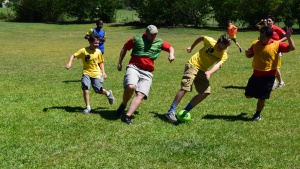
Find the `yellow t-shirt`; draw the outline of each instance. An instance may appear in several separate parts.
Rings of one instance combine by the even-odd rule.
[[[279,41],[273,41],[273,42],[269,44],[264,46],[259,43],[259,40],[255,40],[252,45],[254,54],[252,64],[253,69],[255,69],[261,71],[267,71],[279,69],[281,65],[281,58],[279,55],[278,48],[279,50]]]
[[[222,64],[226,61],[228,57],[227,54],[227,50],[218,51],[216,45],[217,41],[210,37],[204,36],[204,41],[203,39],[204,45],[204,47],[202,48],[195,54],[190,58],[189,63],[196,67],[200,70],[204,71],[204,72],[208,70],[210,67],[219,62]]]
[[[104,58],[102,55],[101,51],[98,49],[92,50],[88,48],[90,47],[85,47],[87,48],[83,48],[77,51],[74,55],[77,59],[82,59],[83,65],[83,74],[86,74],[93,78],[100,78],[101,76],[100,68],[98,64],[104,62]]]

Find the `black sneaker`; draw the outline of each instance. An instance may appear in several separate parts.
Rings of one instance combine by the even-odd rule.
[[[117,109],[117,113],[116,114],[117,118],[121,118],[122,114],[123,114],[126,107],[124,105],[120,104],[119,108]]]
[[[128,124],[132,124],[131,120],[131,116],[125,115],[124,114],[121,118],[122,121]]]
[[[241,54],[242,51],[242,48],[239,48]]]
[[[260,121],[261,119],[261,117],[259,116],[253,116],[251,120],[254,121]]]

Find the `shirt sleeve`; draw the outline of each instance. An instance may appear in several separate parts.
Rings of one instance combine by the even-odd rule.
[[[93,33],[93,28],[91,28],[87,33],[87,35],[92,35]]]
[[[164,40],[161,48],[161,49],[168,52],[171,46],[170,43],[169,43],[165,41]]]
[[[128,49],[126,50],[131,50],[134,46],[134,42],[133,44],[134,38],[133,37],[127,41],[124,45],[124,48]]]
[[[289,44],[283,43],[285,42],[281,42],[280,41],[279,46],[278,52],[286,53],[289,52]]]

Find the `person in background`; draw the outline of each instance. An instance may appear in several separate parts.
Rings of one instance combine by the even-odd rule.
[[[234,25],[233,25],[231,21],[229,20],[227,24],[227,32],[230,38],[232,39],[239,49],[240,52],[242,52],[242,49],[238,42],[237,43],[236,36],[238,28]]]
[[[104,30],[102,29],[103,27],[103,21],[101,20],[97,20],[96,23],[96,28],[92,28],[88,31],[90,32],[87,32],[84,38],[87,39],[93,34],[96,34],[100,39],[99,45],[98,49],[102,52],[103,55],[104,53],[104,43],[106,40],[106,34]]]

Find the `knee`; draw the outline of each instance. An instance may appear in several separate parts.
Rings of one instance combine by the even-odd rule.
[[[136,86],[134,85],[127,85],[126,88],[127,90],[134,91],[136,90]]]

